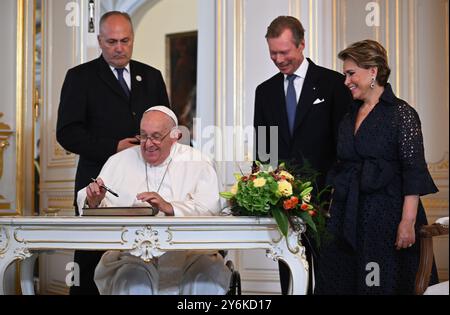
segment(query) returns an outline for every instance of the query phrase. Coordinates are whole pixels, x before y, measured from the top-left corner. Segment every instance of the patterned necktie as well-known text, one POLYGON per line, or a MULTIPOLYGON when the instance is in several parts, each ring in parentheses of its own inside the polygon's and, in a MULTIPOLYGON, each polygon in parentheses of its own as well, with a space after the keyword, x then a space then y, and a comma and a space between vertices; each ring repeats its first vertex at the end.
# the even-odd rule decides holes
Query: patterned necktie
POLYGON ((287 76, 288 84, 286 96, 286 107, 290 132, 291 136, 293 135, 295 119, 296 115, 297 104, 297 100, 296 93, 294 85, 294 81, 297 76, 294 74, 292 74, 287 76))
POLYGON ((130 91, 123 77, 123 70, 124 72, 125 68, 115 68, 115 69, 117 72, 118 76, 118 80, 120 85, 124 91, 127 97, 130 98, 130 91))

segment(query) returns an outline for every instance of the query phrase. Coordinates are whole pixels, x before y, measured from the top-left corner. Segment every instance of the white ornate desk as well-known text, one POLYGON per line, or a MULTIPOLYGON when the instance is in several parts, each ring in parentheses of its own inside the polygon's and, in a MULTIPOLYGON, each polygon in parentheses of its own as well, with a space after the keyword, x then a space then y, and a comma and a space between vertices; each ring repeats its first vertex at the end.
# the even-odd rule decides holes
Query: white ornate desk
POLYGON ((62 249, 101 250, 119 250, 126 251, 146 261, 159 256, 170 250, 209 249, 266 249, 267 257, 275 260, 282 259, 289 265, 292 275, 291 294, 306 294, 308 279, 308 264, 305 257, 305 250, 300 241, 300 234, 291 231, 287 240, 281 236, 273 218, 238 217, 75 217, 2 217, 0 221, 0 294, 4 294, 4 274, 8 266, 15 260, 20 260, 21 285, 23 294, 34 294, 32 279, 33 265, 39 251, 62 249))

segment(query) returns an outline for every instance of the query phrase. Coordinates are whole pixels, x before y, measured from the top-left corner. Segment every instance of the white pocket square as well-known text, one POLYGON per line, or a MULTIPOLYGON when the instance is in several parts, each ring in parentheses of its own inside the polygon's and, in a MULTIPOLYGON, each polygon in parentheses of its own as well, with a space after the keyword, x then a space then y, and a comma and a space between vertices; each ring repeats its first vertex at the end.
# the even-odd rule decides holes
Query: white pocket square
POLYGON ((313 105, 319 104, 325 101, 326 100, 322 99, 317 98, 314 102, 313 104, 315 104, 313 105))

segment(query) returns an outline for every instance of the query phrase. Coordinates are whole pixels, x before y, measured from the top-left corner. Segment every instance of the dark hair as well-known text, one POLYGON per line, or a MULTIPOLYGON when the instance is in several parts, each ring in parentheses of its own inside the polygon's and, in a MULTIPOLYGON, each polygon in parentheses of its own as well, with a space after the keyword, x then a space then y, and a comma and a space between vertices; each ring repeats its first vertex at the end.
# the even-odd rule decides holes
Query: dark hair
POLYGON ((294 17, 290 16, 279 16, 271 22, 267 29, 267 32, 265 36, 266 39, 279 37, 283 31, 287 29, 291 30, 294 40, 294 44, 298 47, 304 39, 304 35, 305 31, 300 21, 294 17))
POLYGON ((357 65, 359 67, 367 69, 371 67, 377 67, 378 71, 376 79, 379 85, 384 86, 386 85, 391 71, 388 65, 388 59, 386 50, 381 44, 376 41, 372 40, 364 40, 362 41, 356 42, 340 52, 339 51, 338 58, 342 60, 350 59, 354 61, 357 65))
POLYGON ((109 17, 114 16, 121 16, 123 17, 130 23, 132 31, 134 32, 133 28, 133 24, 131 18, 129 14, 125 12, 115 11, 109 11, 102 15, 102 16, 99 23, 99 29, 101 30, 103 24, 109 17))

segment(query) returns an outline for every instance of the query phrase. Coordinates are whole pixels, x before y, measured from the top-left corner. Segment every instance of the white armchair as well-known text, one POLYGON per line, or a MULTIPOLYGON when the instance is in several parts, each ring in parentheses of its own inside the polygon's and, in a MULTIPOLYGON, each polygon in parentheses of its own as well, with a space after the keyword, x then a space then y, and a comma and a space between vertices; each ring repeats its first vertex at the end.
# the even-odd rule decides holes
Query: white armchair
POLYGON ((449 217, 445 217, 437 220, 435 224, 423 226, 420 231, 420 241, 421 251, 419 269, 416 276, 416 284, 415 286, 416 294, 421 295, 449 295, 449 281, 444 282, 427 287, 430 279, 433 261, 433 236, 448 235, 448 231, 449 217))

